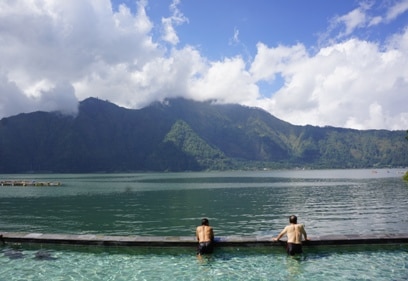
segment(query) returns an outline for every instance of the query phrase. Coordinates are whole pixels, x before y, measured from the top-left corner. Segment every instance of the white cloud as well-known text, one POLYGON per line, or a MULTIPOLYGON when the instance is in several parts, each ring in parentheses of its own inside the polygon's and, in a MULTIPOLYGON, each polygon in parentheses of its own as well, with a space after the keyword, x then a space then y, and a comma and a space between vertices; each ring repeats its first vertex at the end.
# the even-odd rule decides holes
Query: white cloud
POLYGON ((216 99, 220 102, 237 103, 249 103, 259 97, 259 91, 257 86, 250 73, 245 68, 245 63, 241 57, 237 57, 211 63, 204 73, 202 78, 193 83, 190 89, 190 95, 202 100, 211 99, 216 99))
POLYGON ((33 111, 58 111, 65 114, 74 115, 77 113, 78 107, 78 102, 74 94, 74 89, 69 83, 63 82, 59 83, 54 87, 50 87, 47 91, 41 90, 42 94, 35 96, 26 96, 17 86, 14 82, 10 82, 5 76, 0 77, 0 96, 0 111, 6 116, 12 115, 18 113, 25 113, 33 111))
POLYGON ((182 24, 186 22, 188 22, 188 20, 178 8, 179 3, 180 5, 180 0, 173 0, 173 1, 170 6, 170 9, 172 13, 171 17, 166 18, 162 18, 163 32, 162 39, 167 42, 173 45, 175 45, 179 43, 179 39, 174 26, 176 25, 177 26, 182 24))
POLYGON ((0 112, 3 116, 7 116, 19 113, 25 112, 29 112, 31 109, 29 102, 29 100, 25 94, 19 89, 17 85, 13 82, 8 81, 7 77, 0 75, 0 112))
POLYGON ((343 23, 345 27, 345 30, 338 36, 341 37, 347 36, 349 35, 357 28, 359 28, 365 26, 367 19, 365 12, 365 10, 361 6, 345 15, 341 16, 336 19, 336 24, 343 23))
POLYGON ((234 32, 232 38, 230 38, 229 43, 229 45, 235 45, 240 43, 239 34, 239 29, 235 28, 234 27, 234 32))
MULTIPOLYGON (((275 68, 285 77, 286 84, 271 98, 265 101, 258 101, 258 105, 263 107, 279 118, 295 124, 310 124, 324 126, 329 124, 333 126, 359 128, 357 129, 376 128, 403 129, 408 127, 406 104, 408 100, 407 92, 408 86, 408 71, 406 67, 408 60, 408 48, 406 48, 408 33, 408 29, 399 36, 383 52, 381 47, 374 43, 352 39, 323 48, 315 55, 309 57, 305 55, 298 59, 275 68)), ((266 65, 270 64, 272 69, 276 64, 276 58, 271 59, 264 55, 254 61, 262 61, 266 65)), ((266 46, 260 46, 258 52, 260 56, 267 53, 262 49, 266 46)), ((271 53, 277 51, 272 48, 267 51, 271 53)))
POLYGON ((256 80, 260 80, 273 81, 277 73, 284 72, 288 64, 293 64, 297 62, 301 62, 304 58, 308 56, 305 48, 302 44, 298 44, 290 47, 286 46, 279 46, 275 48, 268 48, 264 43, 257 43, 257 55, 251 65, 250 71, 256 80))
POLYGON ((375 2, 371 1, 361 1, 358 8, 351 11, 344 15, 336 16, 332 19, 329 27, 327 31, 323 36, 323 40, 330 38, 330 34, 336 32, 335 38, 340 39, 352 35, 355 30, 370 27, 376 26, 380 24, 386 24, 396 19, 408 11, 408 0, 400 0, 402 1, 386 2, 382 3, 383 6, 390 5, 384 10, 380 8, 380 13, 373 8, 375 2))
MULTIPOLYGON (((95 0, 85 1, 81 0, 59 1, 33 1, 18 0, 12 1, 0 2, 0 40, 5 44, 0 44, 0 71, 6 76, 8 83, 13 83, 26 98, 35 97, 39 100, 46 96, 50 88, 56 88, 60 80, 76 86, 75 95, 77 99, 83 99, 90 96, 98 96, 98 92, 82 84, 86 81, 95 81, 98 77, 111 89, 120 89, 119 85, 113 83, 123 82, 117 78, 118 74, 114 70, 121 69, 125 64, 127 70, 140 69, 153 58, 160 56, 162 52, 152 40, 150 33, 152 25, 144 10, 146 1, 138 2, 138 9, 136 14, 132 14, 127 7, 122 5, 114 14, 109 0, 95 0), (80 91, 87 88, 87 92, 80 91)), ((71 92, 61 90, 60 94, 68 94, 67 99, 71 99, 71 92)), ((13 112, 9 109, 8 113, 0 111, 0 116, 5 116, 13 112)), ((16 95, 12 92, 5 92, 1 95, 16 95)), ((31 110, 37 109, 37 105, 33 102, 31 110)), ((110 95, 124 94, 120 92, 111 92, 110 95)), ((19 112, 20 108, 16 106, 15 113, 19 112)), ((14 108, 12 102, 7 108, 14 108)), ((75 111, 75 105, 71 111, 75 111)), ((6 100, 15 100, 11 98, 6 100)))
POLYGON ((73 115, 77 114, 78 108, 78 103, 74 93, 75 90, 71 84, 67 82, 58 83, 48 91, 44 91, 40 97, 36 100, 37 106, 37 110, 46 111, 59 111, 64 114, 73 115))
POLYGON ((389 8, 385 17, 386 21, 391 21, 393 20, 402 14, 408 11, 408 0, 402 0, 401 2, 397 2, 397 3, 389 8))
MULTIPOLYGON (((364 5, 338 19, 345 27, 343 41, 329 44, 313 53, 308 52, 307 48, 301 43, 291 46, 282 45, 270 47, 260 41, 257 45, 257 51, 253 60, 246 61, 240 56, 228 57, 215 61, 209 61, 193 46, 176 47, 179 43, 176 26, 189 21, 178 8, 180 0, 173 0, 170 7, 171 16, 162 20, 163 36, 161 42, 154 42, 152 35, 153 24, 146 13, 147 0, 137 1, 137 12, 132 12, 123 4, 115 12, 109 0, 72 0, 68 1, 46 0, 0 1, 0 117, 37 110, 53 111, 58 109, 66 113, 76 113, 77 101, 92 96, 111 101, 122 106, 140 108, 154 101, 172 97, 184 97, 200 100, 216 99, 220 102, 237 103, 261 107, 283 120, 296 124, 328 125, 364 129, 373 128, 406 129, 408 125, 407 101, 408 77, 408 29, 389 38, 387 45, 356 39, 344 39, 355 29, 365 25, 376 24, 382 19, 364 16, 364 5), (263 82, 274 83, 278 75, 284 82, 276 92, 261 93, 258 85, 263 82)), ((239 43, 239 31, 235 28, 234 37, 235 43, 239 43)), ((389 14, 398 15, 406 8, 402 7, 389 14)))

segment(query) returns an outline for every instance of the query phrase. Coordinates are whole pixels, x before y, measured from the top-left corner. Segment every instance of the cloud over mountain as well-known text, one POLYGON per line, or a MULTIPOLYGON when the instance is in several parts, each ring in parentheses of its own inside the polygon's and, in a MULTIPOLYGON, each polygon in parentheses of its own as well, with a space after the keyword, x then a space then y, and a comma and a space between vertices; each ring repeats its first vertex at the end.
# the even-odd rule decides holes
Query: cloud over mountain
MULTIPOLYGON (((402 25, 384 35, 382 40, 375 41, 365 34, 370 28, 392 25, 397 18, 407 17, 408 1, 396 1, 381 10, 377 7, 362 3, 342 14, 333 16, 322 36, 313 46, 302 41, 295 44, 267 43, 263 38, 259 38, 252 54, 248 56, 243 53, 214 59, 207 56, 204 50, 206 46, 191 44, 180 29, 194 21, 183 1, 177 0, 167 3, 166 12, 155 17, 150 13, 157 4, 147 0, 135 1, 134 6, 103 0, 72 0, 68 1, 42 0, 34 1, 17 0, 0 2, 0 117, 38 110, 51 111, 58 110, 70 114, 77 113, 78 101, 93 96, 108 100, 129 108, 141 108, 155 101, 173 97, 185 97, 200 101, 212 99, 222 103, 226 102, 260 107, 281 119, 296 124, 326 125, 362 129, 376 128, 393 129, 408 129, 408 111, 406 106, 408 97, 408 24, 402 25)), ((236 44, 244 44, 243 32, 235 26, 230 34, 225 35, 225 40, 231 42, 232 33, 236 44)))

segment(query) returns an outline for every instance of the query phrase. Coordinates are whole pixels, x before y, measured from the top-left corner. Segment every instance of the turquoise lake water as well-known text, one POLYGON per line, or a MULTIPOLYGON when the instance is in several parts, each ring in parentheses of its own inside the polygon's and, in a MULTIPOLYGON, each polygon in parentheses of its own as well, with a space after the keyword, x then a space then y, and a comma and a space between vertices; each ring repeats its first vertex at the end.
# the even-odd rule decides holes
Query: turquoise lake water
MULTIPOLYGON (((1 175, 0 179, 22 179, 42 181, 60 181, 63 185, 59 187, 0 187, 0 231, 120 235, 159 235, 194 236, 195 227, 203 217, 208 217, 216 235, 276 235, 288 222, 288 215, 296 214, 310 236, 335 234, 408 233, 408 184, 401 179, 405 169, 375 170, 309 170, 238 172, 173 173, 42 175, 1 175)), ((6 280, 117 280, 393 280, 407 280, 408 262, 408 250, 406 245, 387 246, 330 247, 307 248, 307 253, 300 259, 289 259, 281 248, 241 249, 237 248, 221 249, 208 259, 197 260, 192 249, 138 249, 132 248, 110 249, 95 247, 79 247, 69 248, 53 247, 45 249, 53 259, 39 259, 35 256, 44 249, 25 245, 0 247, 0 276, 6 280)))

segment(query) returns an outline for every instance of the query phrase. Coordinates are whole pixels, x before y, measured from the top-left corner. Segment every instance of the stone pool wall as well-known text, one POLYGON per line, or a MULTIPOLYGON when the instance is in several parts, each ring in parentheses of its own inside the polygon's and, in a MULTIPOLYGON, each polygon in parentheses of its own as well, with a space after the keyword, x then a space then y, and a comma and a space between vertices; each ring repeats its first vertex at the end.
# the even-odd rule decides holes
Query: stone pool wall
MULTIPOLYGON (((65 234, 24 233, 4 232, 0 232, 0 243, 28 243, 51 244, 84 245, 115 246, 144 246, 155 247, 196 246, 197 242, 194 236, 111 236, 88 234, 83 235, 65 234)), ((331 245, 386 244, 397 244, 408 243, 408 234, 380 234, 376 235, 334 235, 310 237, 311 241, 305 241, 303 245, 306 246, 331 245)), ((272 242, 271 237, 261 236, 219 236, 215 238, 216 246, 226 247, 231 246, 280 246, 286 241, 272 242)))

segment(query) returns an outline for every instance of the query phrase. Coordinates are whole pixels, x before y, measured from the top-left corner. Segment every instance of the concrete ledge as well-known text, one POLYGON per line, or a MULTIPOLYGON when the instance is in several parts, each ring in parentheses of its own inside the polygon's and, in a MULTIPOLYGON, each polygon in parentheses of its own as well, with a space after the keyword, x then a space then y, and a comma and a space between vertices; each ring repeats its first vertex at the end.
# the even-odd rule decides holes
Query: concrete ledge
MULTIPOLYGON (((89 234, 82 235, 62 234, 24 233, 2 232, 0 239, 3 244, 8 243, 28 243, 51 244, 84 245, 115 246, 138 246, 161 247, 192 246, 196 247, 197 243, 194 236, 109 236, 89 234)), ((335 235, 311 237, 311 241, 305 241, 303 246, 336 245, 350 245, 373 244, 397 244, 408 243, 408 234, 384 234, 380 235, 335 235)), ((285 244, 285 241, 273 242, 269 236, 221 236, 215 238, 216 245, 224 247, 233 246, 281 246, 285 244)))

